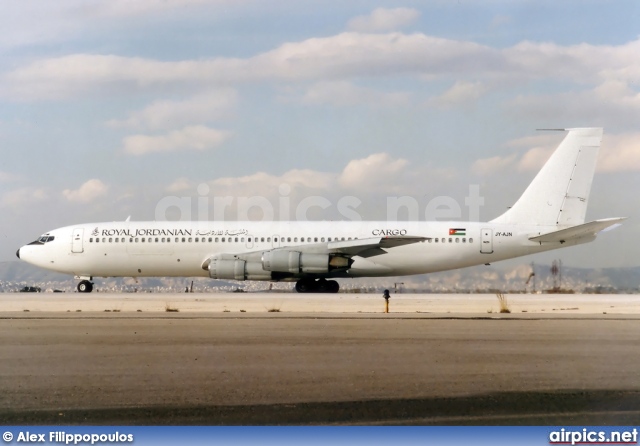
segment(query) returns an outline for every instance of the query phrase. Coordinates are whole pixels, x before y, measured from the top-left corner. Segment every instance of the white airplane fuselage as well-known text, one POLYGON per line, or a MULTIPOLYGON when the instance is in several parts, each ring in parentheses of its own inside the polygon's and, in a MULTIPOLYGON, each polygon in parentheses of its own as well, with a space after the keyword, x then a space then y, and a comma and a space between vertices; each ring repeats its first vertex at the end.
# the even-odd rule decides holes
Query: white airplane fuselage
MULTIPOLYGON (((76 225, 57 229, 45 235, 55 239, 42 245, 26 245, 20 249, 20 258, 35 265, 55 271, 82 277, 94 277, 209 276, 209 272, 201 266, 214 254, 240 254, 250 251, 267 251, 277 248, 309 247, 327 242, 357 240, 391 236, 412 236, 425 237, 424 241, 390 249, 385 254, 372 257, 356 257, 348 271, 324 275, 330 277, 398 276, 435 272, 483 264, 576 244, 576 240, 565 244, 546 244, 530 241, 529 237, 552 230, 556 227, 522 226, 469 222, 227 222, 223 223, 175 222, 120 222, 76 225), (451 234, 452 229, 464 230, 451 234)), ((579 239, 582 244, 594 238, 579 239)))

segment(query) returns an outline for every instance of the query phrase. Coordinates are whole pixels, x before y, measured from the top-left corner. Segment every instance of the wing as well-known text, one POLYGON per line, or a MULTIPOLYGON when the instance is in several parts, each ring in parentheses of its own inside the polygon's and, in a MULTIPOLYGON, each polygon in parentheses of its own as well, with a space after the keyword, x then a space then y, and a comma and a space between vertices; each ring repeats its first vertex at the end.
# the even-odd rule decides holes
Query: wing
POLYGON ((391 236, 387 237, 378 237, 362 239, 342 241, 330 242, 327 245, 328 253, 343 254, 350 257, 354 256, 369 257, 386 254, 385 248, 389 248, 427 241, 429 239, 425 237, 409 236, 391 236))
POLYGON ((353 262, 351 258, 355 256, 368 257, 386 254, 386 249, 422 242, 430 239, 426 237, 410 236, 390 236, 319 243, 273 248, 264 250, 230 254, 226 253, 219 253, 208 258, 202 263, 202 268, 211 272, 212 268, 225 269, 225 273, 211 273, 212 278, 237 278, 246 273, 247 279, 251 275, 246 271, 252 271, 256 278, 266 275, 270 276, 272 272, 296 274, 305 273, 312 273, 325 274, 339 270, 344 271, 348 269, 353 262))

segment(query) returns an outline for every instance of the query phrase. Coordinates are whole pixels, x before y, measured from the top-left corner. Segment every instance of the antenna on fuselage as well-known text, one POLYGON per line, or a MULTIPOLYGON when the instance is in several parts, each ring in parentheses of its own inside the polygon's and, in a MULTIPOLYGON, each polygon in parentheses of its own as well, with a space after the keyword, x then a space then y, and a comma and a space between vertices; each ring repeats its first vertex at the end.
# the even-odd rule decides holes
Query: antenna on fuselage
POLYGON ((125 222, 129 222, 131 218, 131 216, 128 216, 125 221, 125 222))

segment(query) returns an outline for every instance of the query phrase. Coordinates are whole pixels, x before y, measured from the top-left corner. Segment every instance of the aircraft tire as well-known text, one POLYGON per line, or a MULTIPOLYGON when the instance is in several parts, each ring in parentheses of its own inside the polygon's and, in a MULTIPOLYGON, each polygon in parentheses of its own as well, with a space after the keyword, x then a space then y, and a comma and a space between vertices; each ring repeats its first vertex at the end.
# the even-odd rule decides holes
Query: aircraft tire
POLYGON ((78 292, 84 293, 88 293, 92 292, 93 288, 93 284, 90 281, 84 280, 78 284, 77 288, 78 292))
POLYGON ((329 280, 331 281, 327 281, 326 292, 329 293, 338 293, 339 289, 339 284, 338 282, 334 280, 329 280))
POLYGON ((296 292, 301 293, 308 293, 312 292, 316 290, 315 282, 312 280, 306 279, 302 279, 297 282, 296 283, 295 288, 296 292))

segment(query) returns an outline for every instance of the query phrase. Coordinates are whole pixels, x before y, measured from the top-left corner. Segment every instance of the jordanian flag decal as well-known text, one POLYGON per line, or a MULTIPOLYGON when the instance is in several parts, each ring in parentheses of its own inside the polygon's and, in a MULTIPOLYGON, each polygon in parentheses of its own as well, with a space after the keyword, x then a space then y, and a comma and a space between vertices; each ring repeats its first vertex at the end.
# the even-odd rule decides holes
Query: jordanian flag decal
POLYGON ((466 229, 464 228, 450 228, 449 231, 449 235, 458 236, 465 236, 466 234, 466 229))

